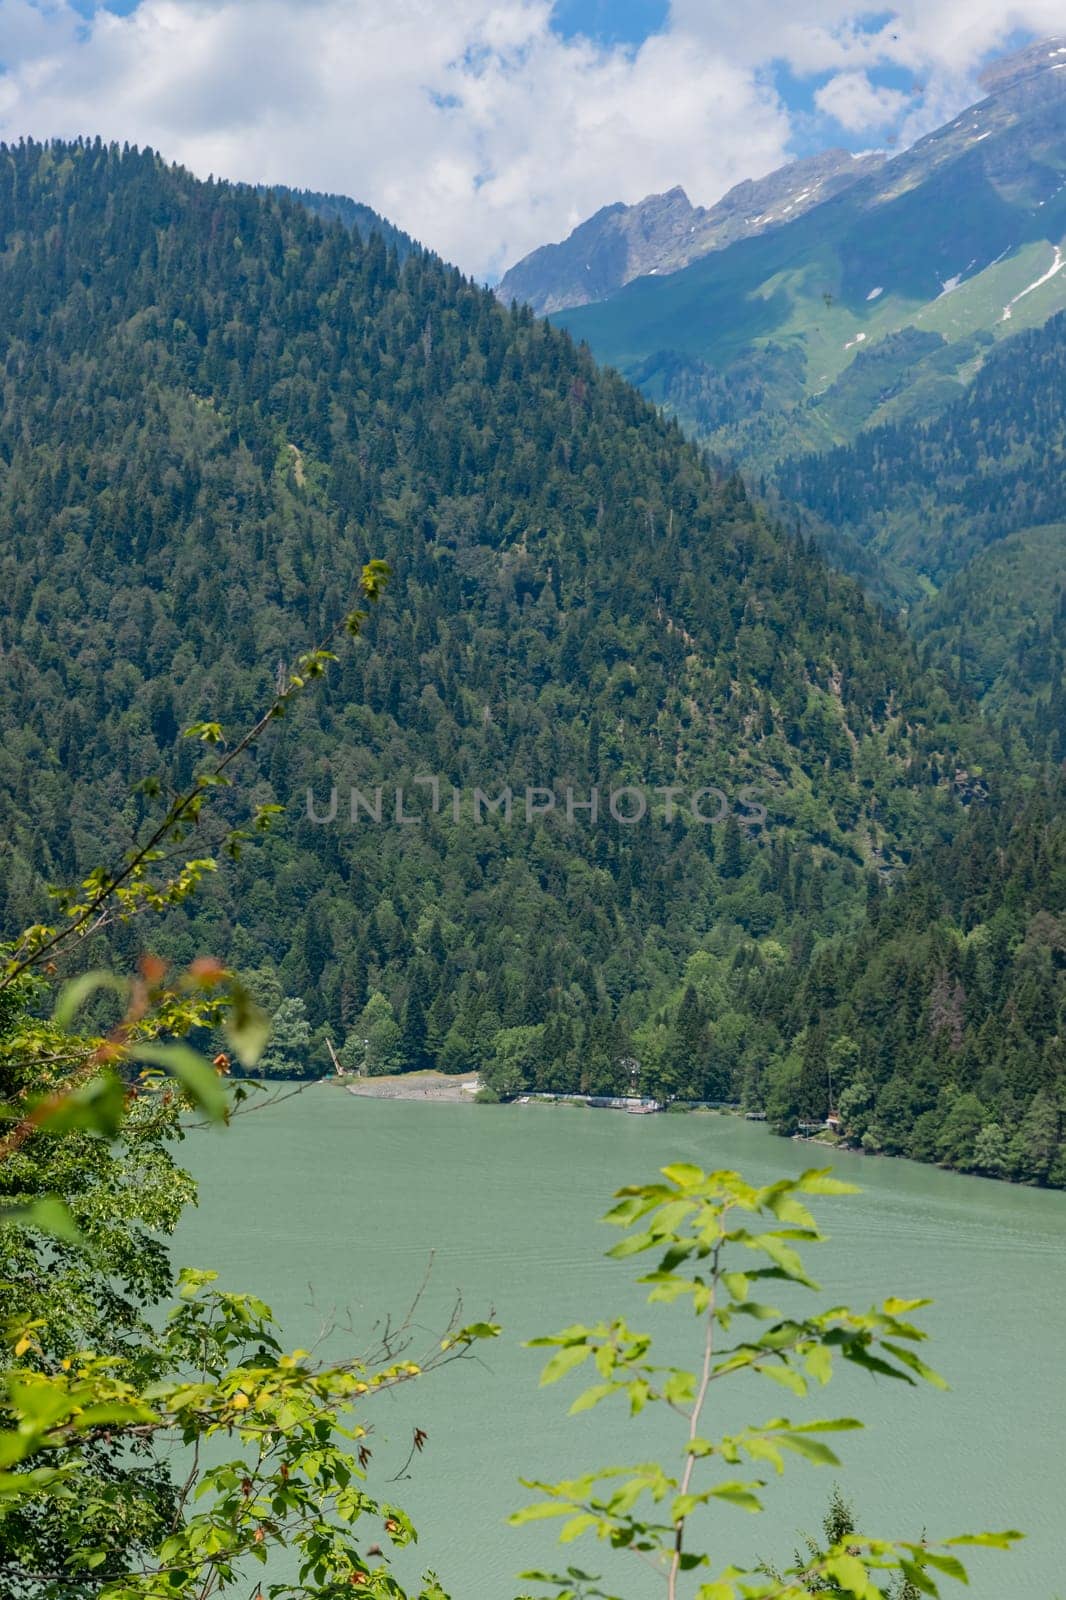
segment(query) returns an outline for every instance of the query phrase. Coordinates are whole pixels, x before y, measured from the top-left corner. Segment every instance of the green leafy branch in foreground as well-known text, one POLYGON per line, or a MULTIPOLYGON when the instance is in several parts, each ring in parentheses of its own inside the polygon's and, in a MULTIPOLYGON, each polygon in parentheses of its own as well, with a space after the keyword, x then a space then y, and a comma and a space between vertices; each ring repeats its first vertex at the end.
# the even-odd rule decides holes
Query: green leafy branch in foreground
MULTIPOLYGON (((402 1549, 417 1537, 404 1511, 374 1498, 364 1488, 371 1428, 360 1419, 367 1401, 465 1354, 473 1344, 499 1332, 490 1322, 460 1326, 455 1315, 447 1333, 420 1363, 406 1358, 410 1325, 389 1331, 374 1359, 316 1366, 305 1351, 284 1352, 275 1336, 269 1308, 253 1296, 226 1294, 212 1288, 215 1273, 186 1271, 180 1277, 181 1301, 156 1339, 125 1358, 79 1355, 51 1374, 16 1365, 5 1376, 5 1408, 19 1418, 19 1428, 0 1434, 0 1518, 6 1557, 17 1551, 19 1501, 43 1498, 66 1520, 71 1581, 102 1575, 99 1600, 199 1600, 248 1582, 249 1562, 266 1565, 271 1549, 288 1548, 298 1557, 299 1583, 269 1583, 264 1593, 273 1596, 301 1594, 327 1600, 353 1592, 398 1600, 405 1592, 390 1573, 383 1544, 402 1549), (115 1446, 150 1443, 156 1452, 178 1443, 189 1451, 186 1478, 175 1486, 169 1523, 135 1569, 114 1571, 130 1565, 87 1485, 83 1470, 90 1450, 102 1441, 115 1446), (364 1550, 351 1532, 355 1524, 373 1524, 374 1536, 364 1550), (211 1466, 202 1464, 200 1449, 214 1439, 211 1466), (217 1448, 232 1440, 235 1455, 217 1448)), ((444 1600, 437 1581, 428 1575, 420 1592, 425 1600, 444 1600)), ((32 1573, 37 1545, 27 1540, 23 1570, 32 1573)), ((33 1336, 23 1334, 15 1353, 26 1356, 33 1336)))
POLYGON ((212 1119, 225 1120, 231 1101, 220 1079, 230 1060, 222 1055, 211 1065, 181 1040, 194 1029, 221 1029, 241 1063, 252 1068, 257 1061, 269 1033, 269 1021, 237 977, 212 958, 198 958, 187 970, 168 981, 166 964, 156 957, 145 956, 136 977, 124 978, 103 970, 81 974, 62 987, 50 1018, 21 1017, 18 1029, 4 1039, 6 1081, 13 1100, 0 1106, 0 1119, 14 1119, 14 1125, 0 1140, 0 1163, 8 1158, 36 1131, 56 1133, 78 1129, 108 1137, 117 1136, 128 1100, 159 1084, 165 1073, 175 1080, 188 1101, 212 1119), (102 990, 115 995, 123 1002, 121 1019, 103 1036, 88 1036, 72 1031, 75 1018, 83 1004, 102 990), (140 1085, 135 1088, 120 1075, 118 1068, 144 1064, 140 1085))
MULTIPOLYGON (((639 1280, 649 1286, 648 1302, 689 1307, 701 1323, 701 1358, 695 1371, 654 1362, 652 1336, 632 1330, 624 1320, 568 1328, 530 1343, 555 1350, 543 1371, 542 1384, 553 1383, 589 1364, 600 1380, 577 1396, 570 1411, 582 1412, 618 1395, 634 1418, 655 1403, 678 1415, 683 1436, 676 1465, 609 1466, 560 1482, 523 1481, 543 1498, 511 1516, 515 1526, 539 1519, 566 1518, 559 1538, 565 1544, 587 1533, 640 1557, 661 1576, 668 1600, 676 1600, 686 1579, 696 1584, 695 1600, 786 1600, 816 1592, 862 1600, 882 1600, 881 1575, 900 1576, 922 1594, 936 1595, 938 1575, 966 1581, 965 1569, 948 1547, 973 1544, 1006 1548, 1022 1535, 1015 1532, 958 1536, 938 1546, 854 1534, 780 1576, 728 1567, 708 1581, 713 1558, 695 1542, 704 1535, 699 1517, 724 1504, 754 1513, 763 1510, 764 1478, 736 1474, 753 1464, 782 1472, 788 1454, 822 1465, 840 1464, 825 1436, 862 1427, 853 1417, 795 1422, 781 1416, 718 1438, 708 1436, 705 1419, 714 1384, 743 1373, 769 1380, 799 1397, 828 1382, 839 1359, 886 1379, 947 1387, 915 1351, 928 1336, 909 1319, 925 1300, 890 1299, 865 1314, 840 1305, 810 1315, 788 1314, 756 1298, 767 1283, 816 1290, 796 1246, 825 1240, 802 1196, 842 1196, 856 1191, 819 1170, 757 1189, 732 1171, 705 1172, 691 1164, 663 1168, 664 1182, 624 1188, 606 1221, 633 1231, 609 1252, 617 1259, 658 1251, 658 1265, 639 1280), (758 1217, 778 1226, 751 1227, 758 1217)), ((556 1588, 559 1600, 604 1593, 579 1568, 564 1573, 530 1572, 524 1577, 556 1588)))
MULTIPOLYGON (((160 1144, 180 1135, 180 1112, 195 1108, 212 1121, 228 1121, 235 1108, 262 1086, 249 1080, 228 1091, 222 1081, 231 1063, 225 1052, 209 1063, 184 1040, 193 1029, 220 1029, 244 1067, 254 1069, 269 1033, 269 1022, 237 977, 212 958, 200 958, 172 979, 160 958, 146 955, 133 979, 102 971, 83 974, 63 985, 50 1018, 32 1018, 28 1005, 43 985, 33 974, 24 974, 4 996, 25 1006, 14 1027, 1 1026, 0 1105, 0 1222, 31 1227, 69 1245, 88 1245, 70 1203, 61 1193, 70 1174, 58 1137, 69 1134, 99 1141, 124 1140, 133 1106, 139 1107, 137 1140, 160 1144), (71 1031, 78 1009, 101 989, 123 1000, 122 1018, 103 1036, 88 1036, 71 1031), (35 1138, 39 1147, 25 1159, 20 1155, 35 1138)), ((75 1190, 77 1205, 84 1204, 84 1192, 75 1190)))
MULTIPOLYGON (((165 858, 164 844, 181 842, 197 823, 212 792, 231 786, 228 770, 256 741, 272 721, 285 715, 292 700, 323 675, 336 656, 328 646, 342 633, 358 638, 369 613, 361 605, 348 613, 320 646, 300 656, 264 713, 216 762, 196 775, 189 788, 174 796, 166 812, 145 840, 129 850, 121 867, 98 866, 75 887, 49 890, 64 915, 60 924, 35 924, 23 931, 0 975, 0 993, 28 970, 60 955, 75 941, 117 919, 126 920, 144 910, 162 911, 187 899, 218 863, 212 856, 186 860, 175 872, 157 881, 150 874, 150 869, 165 858)), ((254 833, 266 830, 281 806, 267 804, 256 809, 251 827, 229 828, 222 845, 224 852, 234 858, 254 833)), ((384 592, 391 572, 386 562, 374 559, 363 568, 359 582, 361 597, 375 605, 384 592)), ((193 724, 184 734, 213 748, 225 743, 220 723, 207 721, 193 724)), ((139 787, 151 799, 163 792, 159 779, 145 779, 139 787)))

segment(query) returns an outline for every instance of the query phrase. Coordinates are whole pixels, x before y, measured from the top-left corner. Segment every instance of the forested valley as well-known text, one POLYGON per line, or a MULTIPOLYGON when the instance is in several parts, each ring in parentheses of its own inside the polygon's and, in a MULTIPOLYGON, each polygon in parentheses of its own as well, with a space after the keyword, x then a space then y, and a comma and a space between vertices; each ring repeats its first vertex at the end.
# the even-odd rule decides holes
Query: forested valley
MULTIPOLYGON (((982 708, 950 651, 919 644, 794 531, 568 336, 495 298, 434 257, 337 208, 189 176, 148 151, 84 142, 7 146, 0 153, 0 556, 2 923, 9 936, 37 917, 44 882, 70 881, 144 831, 162 788, 187 780, 201 752, 182 732, 203 718, 244 728, 295 656, 324 637, 350 606, 364 562, 386 558, 394 578, 366 636, 315 696, 258 741, 249 777, 219 808, 227 825, 258 805, 287 807, 270 844, 252 843, 152 932, 155 951, 177 966, 222 951, 274 1017, 262 1071, 296 1077, 329 1071, 328 1039, 349 1070, 477 1072, 492 1092, 629 1092, 763 1109, 783 1132, 838 1111, 863 1146, 1037 1183, 1066 1184, 1061 791, 1061 668, 1050 662, 1037 716, 1016 725, 1011 694, 982 708), (621 788, 722 791, 726 814, 714 825, 658 799, 637 825, 562 805, 621 788), (514 813, 434 810, 419 777, 466 794, 514 789, 514 813), (527 821, 519 800, 529 785, 554 789, 556 809, 527 821), (351 788, 385 795, 382 822, 347 811, 351 788), (398 787, 417 823, 391 820, 398 787)), ((142 935, 134 922, 114 929, 99 959, 135 962, 142 935)), ((843 505, 844 464, 803 490, 809 503, 843 505)))

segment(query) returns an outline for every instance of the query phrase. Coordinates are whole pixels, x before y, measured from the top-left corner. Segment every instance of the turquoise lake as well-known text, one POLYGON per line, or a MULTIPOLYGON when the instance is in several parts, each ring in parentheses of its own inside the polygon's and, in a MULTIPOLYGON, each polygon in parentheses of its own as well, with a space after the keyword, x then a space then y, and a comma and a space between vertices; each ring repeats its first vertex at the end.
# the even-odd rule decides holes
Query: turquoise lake
POLYGON ((200 1206, 183 1223, 176 1252, 180 1263, 217 1268, 226 1287, 256 1291, 274 1307, 289 1345, 307 1345, 327 1329, 326 1352, 364 1349, 380 1315, 403 1315, 432 1264, 411 1356, 428 1347, 461 1293, 466 1321, 493 1313, 505 1333, 474 1361, 457 1364, 375 1402, 371 1489, 404 1505, 420 1530, 418 1552, 397 1567, 405 1577, 432 1566, 455 1600, 506 1600, 529 1589, 516 1575, 533 1565, 561 1568, 569 1561, 603 1574, 625 1600, 642 1600, 661 1592, 634 1558, 582 1541, 560 1552, 551 1523, 511 1530, 505 1517, 528 1499, 519 1477, 561 1478, 598 1464, 641 1461, 676 1448, 676 1418, 629 1418, 609 1405, 571 1419, 566 1413, 578 1383, 538 1389, 541 1355, 522 1348, 523 1339, 622 1311, 637 1325, 662 1330, 664 1356, 696 1362, 694 1323, 682 1314, 645 1309, 633 1264, 604 1259, 617 1234, 598 1221, 620 1184, 648 1179, 672 1159, 737 1169, 755 1182, 822 1164, 863 1188, 860 1196, 817 1203, 829 1241, 808 1251, 808 1266, 824 1288, 818 1302, 863 1306, 892 1294, 934 1297, 923 1322, 933 1337, 923 1352, 952 1385, 948 1394, 844 1373, 807 1403, 758 1378, 739 1380, 709 1420, 709 1433, 774 1416, 859 1415, 866 1431, 840 1437, 841 1471, 796 1463, 769 1485, 762 1517, 727 1509, 715 1513, 713 1550, 720 1565, 762 1556, 786 1562, 805 1529, 816 1530, 834 1481, 855 1504, 860 1527, 902 1538, 1017 1526, 1028 1535, 1014 1553, 975 1555, 969 1592, 976 1600, 1055 1600, 1066 1595, 1066 1198, 900 1162, 826 1153, 724 1115, 644 1117, 566 1108, 486 1107, 363 1100, 324 1083, 278 1106, 240 1117, 229 1130, 193 1133, 182 1154, 200 1182, 200 1206), (403 1465, 416 1424, 429 1437, 407 1480, 385 1485, 403 1465))

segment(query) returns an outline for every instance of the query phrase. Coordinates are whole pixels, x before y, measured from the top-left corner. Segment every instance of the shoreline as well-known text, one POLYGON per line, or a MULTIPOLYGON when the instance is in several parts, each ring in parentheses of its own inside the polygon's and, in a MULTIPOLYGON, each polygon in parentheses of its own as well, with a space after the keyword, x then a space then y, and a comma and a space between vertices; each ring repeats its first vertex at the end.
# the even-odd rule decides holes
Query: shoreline
POLYGON ((476 1077, 445 1074, 433 1069, 421 1072, 365 1077, 354 1075, 337 1076, 320 1080, 344 1089, 356 1098, 386 1099, 395 1101, 475 1104, 496 1103, 511 1106, 569 1107, 584 1110, 608 1109, 633 1114, 712 1114, 744 1116, 739 1108, 698 1102, 679 1103, 669 1106, 634 1097, 611 1097, 577 1094, 526 1093, 498 1101, 479 1101, 478 1095, 482 1087, 476 1077))
POLYGON ((471 1104, 475 1102, 476 1082, 467 1075, 459 1076, 430 1071, 375 1077, 359 1077, 328 1080, 336 1083, 357 1098, 362 1098, 471 1104))
MULTIPOLYGON (((436 1104, 479 1104, 474 1090, 463 1091, 463 1084, 472 1085, 474 1080, 427 1070, 423 1073, 366 1079, 332 1076, 307 1081, 307 1085, 329 1084, 345 1090, 357 1098, 436 1104)), ((1020 1181, 998 1173, 963 1171, 946 1163, 921 1161, 911 1157, 809 1134, 778 1133, 770 1129, 775 1138, 815 1146, 827 1153, 909 1164, 967 1179, 974 1178, 1015 1189, 1039 1192, 1066 1194, 1066 1187, 1020 1181)), ((766 1119, 734 1108, 697 1103, 675 1102, 659 1111, 658 1115, 731 1117, 766 1126, 766 1119)), ((600 1108, 581 1096, 563 1097, 528 1095, 495 1103, 500 1105, 588 1111, 600 1108)))

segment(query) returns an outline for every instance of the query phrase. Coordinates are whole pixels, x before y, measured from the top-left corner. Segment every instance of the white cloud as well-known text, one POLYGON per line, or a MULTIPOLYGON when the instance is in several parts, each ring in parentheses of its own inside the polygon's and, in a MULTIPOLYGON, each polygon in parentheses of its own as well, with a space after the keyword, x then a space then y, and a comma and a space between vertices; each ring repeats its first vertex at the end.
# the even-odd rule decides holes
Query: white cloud
POLYGON ((896 120, 908 103, 909 97, 900 91, 874 85, 865 71, 838 72, 816 91, 814 99, 817 108, 851 133, 883 127, 896 120))
POLYGON ((800 18, 789 0, 748 0, 740 7, 708 6, 707 0, 674 0, 667 28, 637 49, 606 49, 552 32, 550 0, 181 0, 145 0, 126 18, 100 10, 88 23, 65 1, 0 0, 0 133, 7 138, 93 133, 152 145, 198 172, 342 191, 367 202, 472 272, 491 275, 537 244, 560 236, 603 204, 683 184, 695 201, 710 202, 742 177, 760 175, 786 159, 792 125, 769 80, 769 63, 785 60, 797 76, 833 73, 818 95, 819 109, 856 134, 900 118, 903 96, 872 83, 867 72, 886 61, 923 75, 927 92, 904 128, 917 133, 922 115, 949 116, 972 91, 972 73, 983 56, 1017 27, 1052 33, 1062 23, 1059 0, 905 0, 893 21, 872 34, 861 22, 862 8, 836 0, 807 0, 800 18))
POLYGON ((712 37, 729 59, 757 64, 769 59, 786 60, 798 74, 862 69, 881 63, 893 63, 921 71, 934 68, 958 74, 972 73, 983 57, 1021 31, 1050 35, 1062 33, 1065 22, 1061 0, 901 0, 881 6, 848 0, 804 0, 800 7, 783 0, 748 0, 740 7, 709 6, 706 0, 671 0, 671 27, 699 38, 712 37), (870 17, 889 17, 871 29, 870 17))
POLYGON ((786 157, 788 117, 749 67, 723 59, 710 44, 670 33, 650 39, 639 52, 600 49, 583 40, 564 41, 552 31, 547 0, 452 0, 444 6, 423 0, 146 0, 126 18, 99 11, 87 26, 62 1, 44 13, 20 0, 0 0, 0 55, 8 69, 0 81, 0 129, 4 137, 91 134, 151 144, 197 172, 339 190, 367 202, 472 272, 491 274, 613 199, 631 200, 679 181, 708 199, 752 171, 767 171, 786 157))

